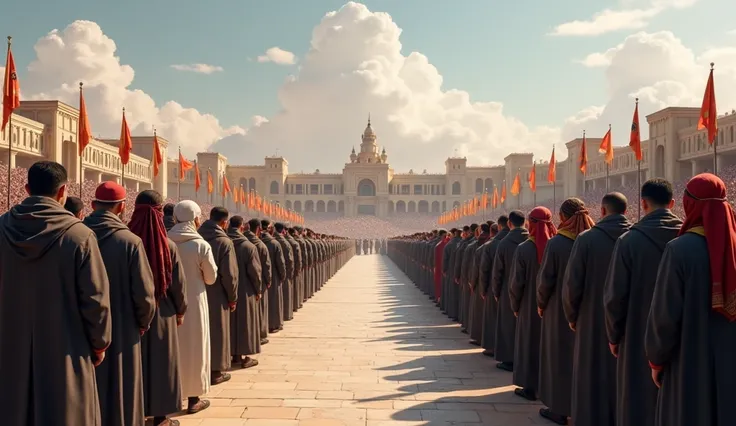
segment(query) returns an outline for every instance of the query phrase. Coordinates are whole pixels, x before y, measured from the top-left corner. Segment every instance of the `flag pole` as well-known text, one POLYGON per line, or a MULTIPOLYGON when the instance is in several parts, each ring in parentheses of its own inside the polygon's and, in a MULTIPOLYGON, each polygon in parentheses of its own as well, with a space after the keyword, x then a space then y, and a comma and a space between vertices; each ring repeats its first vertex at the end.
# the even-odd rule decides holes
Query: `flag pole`
MULTIPOLYGON (((641 218, 641 163, 641 159, 637 159, 637 184, 639 195, 639 202, 637 202, 638 210, 638 220, 642 219, 641 218)), ((637 134, 639 134, 638 118, 638 105, 639 99, 638 96, 635 100, 635 104, 636 130, 637 134)), ((639 140, 638 154, 641 152, 641 141, 639 140)))
MULTIPOLYGON (((714 172, 713 174, 717 176, 718 175, 717 158, 717 139, 718 135, 716 131, 713 137, 713 140, 709 142, 711 142, 713 146, 713 168, 714 172)), ((714 67, 714 63, 712 62, 710 63, 711 69, 711 74, 713 73, 714 67)), ((710 127, 706 130, 710 133, 710 127)), ((715 110, 713 113, 716 114, 715 110)), ((717 116, 715 119, 717 120, 717 116)))
POLYGON ((178 156, 179 164, 177 180, 177 201, 181 201, 180 189, 181 185, 181 179, 182 173, 181 166, 182 168, 181 153, 181 149, 179 145, 178 150, 179 158, 178 156))
MULTIPOLYGON (((607 157, 606 159, 606 192, 610 191, 610 162, 609 164, 607 157)), ((612 141, 612 137, 608 142, 611 148, 607 147, 607 151, 609 148, 612 152, 613 150, 612 141)), ((610 136, 611 129, 611 125, 609 122, 609 134, 610 136)))
MULTIPOLYGON (((83 150, 79 149, 79 198, 83 203, 83 168, 82 164, 83 160, 82 151, 83 150)), ((79 82, 80 97, 80 101, 83 93, 83 82, 79 82)), ((81 145, 81 140, 80 142, 78 138, 77 143, 81 145)), ((80 106, 80 114, 81 112, 81 104, 80 106)))
POLYGON ((517 208, 520 208, 521 199, 523 188, 522 183, 521 185, 520 170, 520 166, 517 170, 517 175, 519 178, 519 192, 517 195, 517 208))
MULTIPOLYGON (((555 174, 554 179, 552 183, 553 189, 553 203, 552 205, 553 209, 552 213, 554 217, 556 206, 556 158, 554 158, 554 164, 550 164, 548 167, 548 176, 549 174, 549 167, 554 167, 555 171, 555 174)), ((555 150, 555 144, 553 144, 553 154, 555 150)))
MULTIPOLYGON (((124 189, 125 187, 125 181, 124 183, 125 175, 125 164, 122 164, 122 160, 121 163, 121 187, 122 185, 124 189)), ((125 107, 123 107, 122 109, 123 115, 123 119, 125 116, 125 107)))
MULTIPOLYGON (((11 172, 12 150, 12 137, 13 133, 12 128, 12 110, 9 116, 7 137, 8 146, 7 177, 7 210, 9 211, 11 207, 11 172)), ((7 56, 9 56, 11 48, 12 40, 12 36, 7 36, 7 56)), ((6 72, 10 72, 10 70, 6 70, 6 72)))

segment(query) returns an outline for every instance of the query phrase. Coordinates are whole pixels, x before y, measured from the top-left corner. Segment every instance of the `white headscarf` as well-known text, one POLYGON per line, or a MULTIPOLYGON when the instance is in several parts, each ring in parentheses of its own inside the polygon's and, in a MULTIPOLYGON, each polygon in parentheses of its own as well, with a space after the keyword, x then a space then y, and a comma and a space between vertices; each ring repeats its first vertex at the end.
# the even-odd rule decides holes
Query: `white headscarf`
POLYGON ((201 214, 201 209, 196 202, 189 200, 185 200, 176 204, 174 208, 174 216, 177 222, 175 226, 169 231, 169 235, 174 241, 178 241, 182 238, 195 238, 199 237, 195 221, 201 214))

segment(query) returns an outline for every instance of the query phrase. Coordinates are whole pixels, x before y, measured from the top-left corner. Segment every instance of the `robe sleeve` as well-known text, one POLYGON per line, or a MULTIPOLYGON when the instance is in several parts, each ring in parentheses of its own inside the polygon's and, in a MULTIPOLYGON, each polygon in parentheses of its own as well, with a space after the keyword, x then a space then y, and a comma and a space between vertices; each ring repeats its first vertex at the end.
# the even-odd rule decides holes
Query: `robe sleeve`
POLYGON ((450 243, 448 243, 443 250, 443 256, 442 271, 443 275, 446 275, 448 271, 449 267, 449 259, 451 254, 451 250, 448 247, 450 243))
POLYGON ((628 253, 628 240, 619 238, 617 241, 612 254, 611 261, 604 286, 604 293, 603 298, 606 329, 609 342, 613 344, 619 344, 625 332, 627 314, 629 302, 630 287, 632 278, 631 273, 631 265, 628 253))
POLYGON ((246 273, 251 284, 256 294, 263 294, 262 271, 261 261, 256 248, 252 245, 247 249, 248 253, 246 265, 246 273))
POLYGON ((684 304, 684 292, 685 284, 681 267, 681 262, 678 262, 670 244, 666 248, 659 266, 653 297, 646 326, 645 339, 645 351, 651 367, 655 369, 660 369, 669 363, 680 344, 682 320, 684 304))
POLYGON ((219 270, 220 282, 226 294, 229 303, 236 303, 238 298, 238 293, 237 291, 239 274, 236 255, 233 243, 228 238, 225 243, 219 270))
POLYGON ((456 257, 453 274, 453 279, 459 281, 462 274, 462 265, 464 257, 465 245, 464 245, 459 249, 457 250, 456 257))
POLYGON ((509 290, 509 294, 511 306, 513 312, 519 312, 520 310, 525 288, 527 284, 526 279, 526 267, 524 257, 521 253, 523 247, 519 246, 515 252, 512 263, 510 275, 509 290))
POLYGON ((481 262, 479 269, 480 290, 482 297, 488 294, 492 272, 491 269, 493 259, 491 259, 490 254, 490 247, 492 243, 488 243, 488 246, 485 245, 482 247, 481 262))
POLYGON ((276 262, 276 270, 279 277, 279 280, 283 282, 287 278, 287 274, 285 261, 283 251, 281 246, 278 242, 274 240, 274 255, 275 259, 271 260, 276 262))
POLYGON ((187 309, 186 284, 186 279, 184 273, 184 269, 179 256, 178 248, 175 244, 169 243, 172 263, 172 282, 169 288, 168 292, 173 302, 175 309, 177 315, 181 316, 185 314, 187 309))
POLYGON ((155 291, 153 274, 144 249, 141 242, 139 240, 133 248, 131 255, 129 267, 131 280, 130 286, 133 305, 137 322, 140 329, 144 330, 148 329, 155 313, 156 306, 155 299, 155 291))
POLYGON ((294 257, 289 243, 286 240, 285 243, 282 247, 284 255, 286 270, 286 275, 289 279, 293 278, 295 273, 294 262, 294 257))
POLYGON ((205 242, 202 246, 203 248, 201 252, 200 259, 200 265, 199 265, 203 280, 206 285, 211 285, 215 283, 217 278, 218 269, 213 256, 211 246, 205 242))
POLYGON ((260 260, 261 258, 262 275, 263 279, 262 282, 263 288, 270 286, 272 282, 272 268, 270 256, 267 248, 264 244, 260 244, 259 249, 261 251, 260 260))
POLYGON ((294 275, 296 276, 302 268, 301 250, 298 244, 294 245, 292 245, 293 257, 294 262, 293 265, 294 275))
POLYGON ((503 254, 503 249, 504 248, 500 247, 496 250, 496 254, 493 263, 491 279, 491 289, 494 297, 499 298, 501 297, 501 291, 503 283, 503 279, 506 265, 505 264, 505 257, 503 254))
POLYGON ((562 301, 564 313, 566 318, 569 323, 576 323, 578 318, 579 313, 585 290, 586 264, 585 254, 587 250, 587 245, 588 235, 583 235, 578 237, 573 245, 563 281, 562 292, 562 301))
POLYGON ((469 277, 469 284, 471 289, 476 290, 477 286, 479 271, 479 260, 480 256, 479 249, 476 249, 471 255, 472 257, 470 266, 469 277))
POLYGON ((92 350, 96 353, 102 353, 107 349, 111 342, 112 335, 111 322, 109 281, 102 257, 97 242, 95 234, 90 231, 86 241, 82 243, 76 259, 77 276, 76 285, 80 315, 83 319, 84 329, 92 350))
POLYGON ((536 283, 537 305, 539 309, 545 310, 550 299, 555 290, 557 279, 558 260, 556 255, 553 250, 555 245, 550 241, 545 248, 537 277, 536 283))

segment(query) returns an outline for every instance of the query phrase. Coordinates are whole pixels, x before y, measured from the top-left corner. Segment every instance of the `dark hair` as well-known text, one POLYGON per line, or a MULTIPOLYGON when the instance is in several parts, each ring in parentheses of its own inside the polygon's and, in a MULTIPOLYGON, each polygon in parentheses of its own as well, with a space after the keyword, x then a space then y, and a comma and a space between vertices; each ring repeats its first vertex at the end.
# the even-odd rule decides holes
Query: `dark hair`
POLYGON ((454 234, 457 230, 458 232, 458 229, 453 227, 454 228, 451 228, 449 232, 453 233, 454 234))
POLYGON ((164 200, 161 194, 154 190, 144 190, 138 194, 135 200, 135 205, 143 205, 158 206, 162 204, 164 200))
POLYGON ((81 199, 77 197, 73 196, 68 196, 65 203, 64 208, 76 216, 80 212, 84 209, 84 205, 81 199))
POLYGON ((466 232, 471 230, 470 226, 466 226, 468 225, 464 226, 463 225, 462 231, 465 231, 466 232))
POLYGON ((171 203, 168 203, 164 205, 163 210, 163 214, 166 216, 173 216, 174 214, 174 212, 175 204, 171 203))
POLYGON ((266 229, 274 223, 267 219, 262 219, 261 221, 261 225, 262 229, 266 229))
POLYGON ((476 223, 474 223, 470 225, 470 230, 473 232, 475 232, 477 229, 479 225, 476 223))
POLYGON ((657 178, 647 180, 642 186, 641 191, 641 198, 646 200, 650 204, 655 207, 667 207, 673 198, 673 189, 671 183, 665 179, 657 178))
POLYGON ((68 182, 67 170, 61 164, 51 161, 38 161, 29 168, 27 176, 28 186, 29 192, 31 196, 38 196, 55 197, 61 187, 68 182))
POLYGON ((627 198, 622 193, 618 192, 612 192, 605 195, 602 199, 602 206, 606 209, 607 213, 612 214, 625 214, 627 207, 627 198))
POLYGON ((515 210, 510 212, 508 216, 509 220, 514 226, 515 227, 521 227, 524 225, 525 221, 525 217, 524 213, 518 210, 515 210))
POLYGON ((495 224, 495 222, 493 220, 489 220, 485 222, 489 225, 489 227, 495 224))
POLYGON ((211 209, 209 216, 210 220, 215 221, 213 222, 219 223, 227 219, 229 215, 228 210, 224 207, 220 206, 216 206, 211 209))
POLYGON ((491 225, 491 233, 496 234, 500 231, 499 230, 498 224, 494 223, 495 224, 491 225))
POLYGON ((244 217, 237 215, 235 215, 230 218, 229 222, 229 226, 233 228, 239 228, 243 225, 244 221, 244 217))
POLYGON ((447 234, 447 230, 443 229, 440 229, 439 231, 439 235, 442 236, 446 235, 447 234))
POLYGON ((486 233, 490 232, 490 225, 487 223, 483 223, 480 225, 482 233, 486 233))
POLYGON ((286 228, 285 224, 280 222, 276 222, 274 226, 276 232, 281 233, 286 228))
POLYGON ((506 227, 508 223, 509 218, 505 215, 501 215, 498 219, 498 223, 499 227, 506 227))
POLYGON ((253 218, 248 221, 248 224, 251 231, 255 232, 261 225, 261 223, 260 219, 256 218, 253 218))

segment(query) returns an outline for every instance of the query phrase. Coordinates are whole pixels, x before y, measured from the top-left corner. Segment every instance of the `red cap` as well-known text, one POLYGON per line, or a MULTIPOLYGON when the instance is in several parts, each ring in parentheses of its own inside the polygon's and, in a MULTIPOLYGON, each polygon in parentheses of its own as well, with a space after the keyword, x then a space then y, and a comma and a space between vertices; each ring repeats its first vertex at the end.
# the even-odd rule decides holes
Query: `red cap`
POLYGON ((126 200, 126 191, 124 187, 117 183, 112 181, 107 181, 100 184, 97 188, 95 192, 94 200, 96 201, 108 203, 116 203, 121 202, 126 200))

